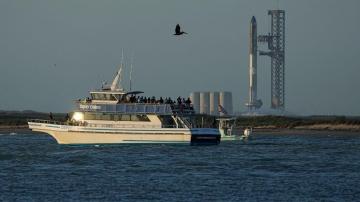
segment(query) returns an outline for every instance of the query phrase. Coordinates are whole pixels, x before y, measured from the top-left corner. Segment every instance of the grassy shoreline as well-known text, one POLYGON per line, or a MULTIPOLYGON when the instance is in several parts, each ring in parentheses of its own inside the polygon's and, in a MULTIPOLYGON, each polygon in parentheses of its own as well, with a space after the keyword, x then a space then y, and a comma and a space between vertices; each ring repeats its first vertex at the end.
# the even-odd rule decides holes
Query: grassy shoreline
MULTIPOLYGON (((251 127, 260 132, 265 131, 272 132, 289 130, 294 131, 335 131, 358 132, 360 135, 360 117, 330 116, 318 116, 296 117, 270 116, 248 117, 239 116, 236 120, 236 126, 241 127, 251 127)), ((47 113, 30 111, 0 111, 0 132, 8 132, 21 131, 32 132, 28 129, 27 120, 30 119, 49 119, 49 114, 47 113)), ((203 115, 195 115, 194 118, 198 124, 204 124, 204 127, 214 127, 214 120, 218 117, 203 115)), ((53 113, 54 119, 58 121, 65 121, 66 113, 53 113)))

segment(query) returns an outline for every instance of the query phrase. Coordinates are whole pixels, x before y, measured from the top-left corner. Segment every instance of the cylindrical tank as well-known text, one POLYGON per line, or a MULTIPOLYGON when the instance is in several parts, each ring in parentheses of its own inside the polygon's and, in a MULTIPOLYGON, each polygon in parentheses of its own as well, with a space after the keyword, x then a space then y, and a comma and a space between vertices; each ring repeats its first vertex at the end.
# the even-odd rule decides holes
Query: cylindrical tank
POLYGON ((208 92, 200 92, 200 114, 209 114, 210 110, 210 93, 208 92))
POLYGON ((194 109, 196 113, 200 113, 200 92, 192 92, 190 95, 190 99, 192 103, 194 109))
POLYGON ((210 92, 210 115, 213 115, 218 116, 219 114, 218 106, 219 104, 219 92, 210 92))
POLYGON ((226 113, 224 111, 219 113, 221 114, 219 115, 232 115, 233 113, 232 99, 232 95, 231 92, 220 92, 219 95, 220 105, 225 109, 226 113))

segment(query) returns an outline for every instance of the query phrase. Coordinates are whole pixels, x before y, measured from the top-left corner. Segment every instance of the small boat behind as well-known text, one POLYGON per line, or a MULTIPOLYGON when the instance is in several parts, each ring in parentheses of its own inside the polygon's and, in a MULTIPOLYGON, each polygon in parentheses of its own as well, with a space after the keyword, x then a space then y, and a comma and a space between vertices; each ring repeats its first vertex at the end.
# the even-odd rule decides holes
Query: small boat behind
POLYGON ((252 128, 237 127, 236 124, 236 117, 231 117, 229 118, 219 118, 219 131, 221 135, 221 139, 222 141, 231 140, 241 140, 249 138, 249 137, 252 133, 252 128))

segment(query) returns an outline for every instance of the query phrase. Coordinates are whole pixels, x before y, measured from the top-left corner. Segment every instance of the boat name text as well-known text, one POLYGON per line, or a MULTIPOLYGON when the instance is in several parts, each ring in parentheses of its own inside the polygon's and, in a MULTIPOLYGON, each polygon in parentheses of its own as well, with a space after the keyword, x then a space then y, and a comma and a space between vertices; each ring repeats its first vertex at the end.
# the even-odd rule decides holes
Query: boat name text
POLYGON ((80 107, 79 105, 80 109, 87 110, 85 109, 96 110, 100 110, 101 108, 101 106, 93 105, 80 105, 80 107))

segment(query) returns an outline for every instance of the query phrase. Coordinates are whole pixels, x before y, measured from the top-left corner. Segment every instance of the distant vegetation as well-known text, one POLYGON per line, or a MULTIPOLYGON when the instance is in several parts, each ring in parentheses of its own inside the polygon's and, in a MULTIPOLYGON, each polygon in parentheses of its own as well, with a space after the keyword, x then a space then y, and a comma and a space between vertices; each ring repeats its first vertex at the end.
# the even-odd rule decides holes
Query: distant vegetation
MULTIPOLYGON (((239 116, 236 120, 236 126, 241 127, 252 127, 265 128, 269 127, 280 128, 284 128, 291 129, 300 126, 307 126, 327 124, 332 125, 356 125, 360 126, 360 117, 331 116, 317 116, 295 117, 273 116, 263 116, 249 117, 239 116)), ((217 117, 209 116, 197 115, 195 119, 198 125, 202 125, 210 127, 214 125, 214 120, 217 117)))
POLYGON ((298 126, 304 126, 313 125, 326 124, 337 125, 341 124, 348 125, 360 125, 360 117, 356 117, 334 116, 317 116, 297 117, 293 117, 273 116, 260 116, 256 117, 240 117, 236 120, 237 125, 244 126, 258 127, 273 126, 277 128, 294 128, 298 126))
MULTIPOLYGON (((251 127, 265 127, 288 128, 290 129, 299 126, 306 126, 322 124, 326 124, 337 125, 341 124, 346 125, 360 125, 360 117, 333 116, 318 116, 296 117, 270 116, 258 116, 256 117, 238 117, 236 121, 236 126, 251 127)), ((28 119, 49 119, 49 114, 40 112, 30 111, 0 111, 0 126, 15 126, 26 125, 28 119)), ((193 118, 197 126, 210 127, 216 127, 218 122, 216 117, 212 116, 200 115, 195 115, 193 118)), ((60 121, 64 121, 66 114, 64 113, 53 113, 54 119, 60 121)))
MULTIPOLYGON (((49 119, 49 113, 47 113, 37 112, 28 110, 26 111, 0 111, 0 125, 3 126, 15 126, 26 125, 28 119, 49 119)), ((65 120, 65 118, 66 114, 60 113, 53 113, 53 115, 54 119, 59 120, 65 120)))

